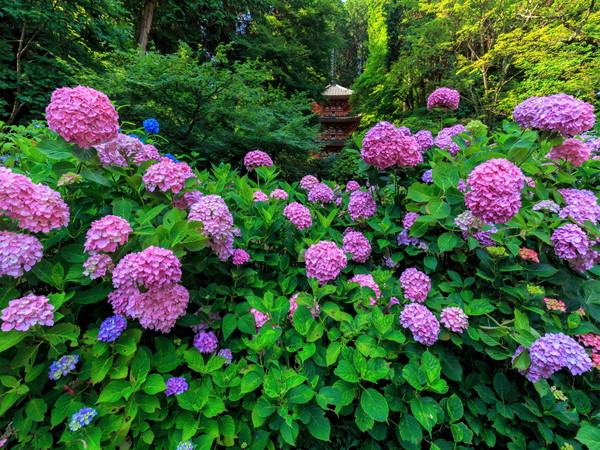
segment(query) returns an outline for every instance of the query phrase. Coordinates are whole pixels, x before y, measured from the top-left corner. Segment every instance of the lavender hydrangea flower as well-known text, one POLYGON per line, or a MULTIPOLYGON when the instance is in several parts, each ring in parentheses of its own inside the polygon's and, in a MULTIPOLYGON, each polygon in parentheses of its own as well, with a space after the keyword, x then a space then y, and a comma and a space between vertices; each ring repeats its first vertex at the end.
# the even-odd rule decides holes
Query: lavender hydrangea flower
POLYGON ((400 323, 404 328, 408 328, 412 333, 415 340, 425 345, 431 345, 437 341, 440 330, 440 325, 437 319, 427 307, 418 303, 412 303, 405 306, 400 315, 400 323))
POLYGON ((90 424, 94 417, 98 414, 96 410, 92 408, 82 408, 77 413, 73 414, 68 425, 69 430, 73 431, 73 432, 77 431, 83 427, 90 424))
POLYGON ((123 316, 119 315, 115 315, 104 320, 100 326, 100 330, 98 334, 98 340, 105 342, 111 342, 117 339, 127 327, 127 321, 123 316))
POLYGON ((415 268, 408 268, 400 275, 400 282, 404 291, 404 296, 410 301, 423 303, 425 300, 431 288, 431 280, 425 273, 415 268))
POLYGON ((429 169, 422 174, 421 180, 426 183, 429 184, 433 183, 433 169, 429 169))
POLYGON ((71 371, 75 370, 77 364, 79 360, 79 355, 66 355, 61 358, 57 361, 55 361, 50 365, 50 369, 48 375, 49 379, 53 380, 57 380, 63 376, 65 376, 71 371))
POLYGON ((229 349, 221 349, 217 354, 217 356, 227 359, 224 363, 225 367, 231 364, 233 358, 232 351, 229 349))
POLYGON ((543 210, 549 211, 551 212, 558 213, 560 210, 560 206, 556 203, 554 201, 548 200, 542 200, 532 206, 532 210, 538 211, 543 210))
POLYGON ((207 332, 200 332, 194 337, 194 341, 193 345, 202 353, 211 354, 215 352, 217 348, 218 344, 218 339, 212 331, 207 332))
POLYGON ((165 391, 166 396, 178 395, 188 390, 188 384, 185 379, 186 378, 180 377, 173 377, 169 379, 165 383, 167 387, 165 391))

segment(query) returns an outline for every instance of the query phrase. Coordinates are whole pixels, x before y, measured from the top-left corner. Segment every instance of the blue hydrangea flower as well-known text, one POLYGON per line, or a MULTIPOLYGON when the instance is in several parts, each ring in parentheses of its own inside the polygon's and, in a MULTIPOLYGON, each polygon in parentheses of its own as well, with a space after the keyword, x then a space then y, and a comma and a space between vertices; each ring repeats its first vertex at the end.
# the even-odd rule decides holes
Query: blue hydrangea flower
POLYGON ((230 364, 231 364, 233 358, 232 353, 233 352, 229 349, 222 349, 218 352, 217 356, 219 356, 226 359, 228 361, 225 361, 224 365, 226 366, 230 364))
POLYGON ((129 134, 128 136, 139 140, 142 144, 145 144, 145 142, 138 136, 134 134, 129 134))
POLYGON ((433 169, 430 169, 423 173, 423 174, 421 178, 423 182, 428 183, 428 184, 433 183, 433 179, 432 175, 433 169))
POLYGON ((176 450, 193 450, 194 448, 194 446, 191 440, 186 440, 188 441, 181 441, 176 448, 176 450))
POLYGON ((92 408, 83 408, 75 414, 73 414, 68 425, 69 430, 73 431, 73 432, 77 431, 83 427, 90 424, 94 417, 98 414, 96 410, 92 408))
POLYGON ((150 118, 143 121, 143 125, 147 133, 159 134, 159 122, 152 118, 150 118))
POLYGON ((185 379, 186 378, 180 377, 172 377, 166 381, 167 388, 165 391, 166 396, 174 395, 178 395, 188 390, 188 384, 185 379))
POLYGON ((50 369, 48 375, 51 380, 57 380, 61 377, 67 375, 70 371, 75 370, 75 366, 79 359, 79 355, 66 355, 61 358, 57 361, 55 361, 50 365, 50 369))
POLYGON ((100 330, 98 334, 98 341, 111 342, 117 339, 127 327, 127 322, 124 316, 116 315, 111 317, 104 320, 100 326, 100 330))
POLYGON ((178 161, 175 156, 169 153, 165 154, 165 157, 170 159, 177 163, 179 163, 179 159, 178 161))

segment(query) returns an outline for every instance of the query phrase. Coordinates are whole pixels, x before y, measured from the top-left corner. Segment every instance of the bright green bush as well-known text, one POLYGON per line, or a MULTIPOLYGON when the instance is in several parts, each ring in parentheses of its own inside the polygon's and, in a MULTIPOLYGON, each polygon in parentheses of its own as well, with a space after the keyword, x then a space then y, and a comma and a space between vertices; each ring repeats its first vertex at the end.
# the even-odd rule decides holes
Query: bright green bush
MULTIPOLYGON (((249 252, 250 262, 240 265, 221 261, 206 245, 201 223, 188 221, 187 211, 173 207, 173 200, 183 195, 147 190, 142 179, 152 162, 124 167, 101 167, 95 151, 77 148, 42 128, 33 140, 23 129, 4 135, 3 147, 17 157, 6 160, 13 170, 60 191, 72 215, 68 227, 36 235, 44 244, 44 258, 21 277, 2 276, 0 307, 31 292, 48 297, 55 310, 55 325, 0 332, 0 425, 10 448, 176 448, 179 442, 191 439, 196 448, 419 448, 596 448, 600 421, 597 369, 575 377, 565 370, 533 384, 514 368, 527 369, 527 353, 511 362, 518 344, 528 347, 544 333, 600 334, 598 266, 580 275, 553 254, 550 238, 553 230, 566 221, 555 214, 533 211, 531 206, 544 198, 563 202, 556 189, 570 187, 593 189, 600 162, 591 159, 579 167, 544 165, 551 141, 506 121, 501 129, 474 140, 454 158, 438 148, 426 153, 427 164, 384 173, 360 163, 360 178, 369 178, 377 205, 377 215, 354 223, 346 212, 350 194, 337 189, 339 201, 324 205, 307 201, 307 192, 294 183, 279 182, 277 166, 239 173, 228 165, 216 165, 187 180, 185 192, 195 191, 223 197, 240 231, 234 245, 249 252), (127 219, 133 230, 128 242, 110 256, 116 264, 126 255, 153 246, 172 250, 182 263, 182 285, 190 292, 190 305, 172 330, 165 334, 142 328, 136 320, 128 320, 127 330, 114 342, 97 341, 100 324, 113 313, 106 296, 114 289, 110 276, 92 280, 83 275, 84 244, 91 222, 111 214, 127 219), (521 212, 491 235, 496 247, 486 249, 473 237, 464 239, 454 220, 464 209, 464 195, 457 187, 473 168, 490 158, 508 158, 535 180, 535 187, 523 189, 521 212), (437 342, 429 347, 419 343, 397 320, 407 301, 398 277, 407 267, 422 270, 432 279, 425 305, 437 316, 444 307, 459 306, 469 315, 469 328, 461 334, 442 328, 437 342), (372 254, 364 264, 350 260, 335 281, 323 284, 306 275, 305 253, 311 245, 327 239, 341 248, 347 226, 363 233, 371 243, 372 254), (193 327, 203 322, 218 337, 218 349, 231 348, 233 363, 215 354, 201 354, 193 345, 193 327), (313 225, 300 232, 282 213, 293 200, 308 206, 313 225), (65 355, 79 355, 75 370, 56 381, 47 379, 51 363, 65 355), (423 245, 397 245, 406 211, 420 214, 409 233, 423 245), (77 432, 67 429, 71 416, 84 407, 95 408, 99 414, 77 432), (184 376, 190 389, 176 396, 165 396, 166 380, 184 376), (253 201, 257 189, 268 195, 277 187, 289 193, 289 200, 253 201), (372 274, 381 294, 349 280, 357 274, 372 274), (543 296, 565 301, 567 313, 546 310, 543 296), (540 263, 519 257, 522 246, 538 252, 540 263), (258 330, 251 308, 271 318, 258 330), (82 178, 57 187, 62 176, 72 171, 82 178), (421 173, 432 167, 433 184, 420 183, 421 173), (298 293, 298 308, 289 320, 290 297, 298 293), (400 298, 398 305, 389 305, 391 297, 400 298), (321 312, 312 318, 315 301, 321 312)), ((2 215, 0 229, 19 232, 13 221, 2 215)), ((583 224, 589 237, 600 235, 593 223, 583 224)))

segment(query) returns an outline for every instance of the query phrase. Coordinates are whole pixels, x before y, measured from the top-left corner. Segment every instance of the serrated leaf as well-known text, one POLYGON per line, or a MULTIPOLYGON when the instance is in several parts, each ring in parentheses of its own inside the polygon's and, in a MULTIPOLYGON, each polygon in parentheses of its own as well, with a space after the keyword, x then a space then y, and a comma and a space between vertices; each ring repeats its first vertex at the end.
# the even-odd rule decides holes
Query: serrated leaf
POLYGON ((373 388, 368 388, 361 394, 360 403, 365 413, 375 421, 380 422, 384 422, 388 420, 389 409, 387 401, 384 396, 373 388))

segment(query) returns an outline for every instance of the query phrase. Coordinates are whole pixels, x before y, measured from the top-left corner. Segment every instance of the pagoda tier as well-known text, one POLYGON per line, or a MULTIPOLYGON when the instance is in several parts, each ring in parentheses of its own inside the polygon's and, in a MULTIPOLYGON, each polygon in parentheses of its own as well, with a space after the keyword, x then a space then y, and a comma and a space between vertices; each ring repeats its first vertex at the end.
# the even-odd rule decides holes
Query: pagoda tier
POLYGON ((352 115, 349 99, 353 91, 340 86, 336 84, 329 84, 323 93, 326 101, 323 105, 315 104, 313 109, 320 117, 321 129, 319 133, 319 138, 325 145, 323 151, 329 153, 337 153, 343 148, 350 136, 350 134, 356 130, 361 120, 361 115, 352 115))

